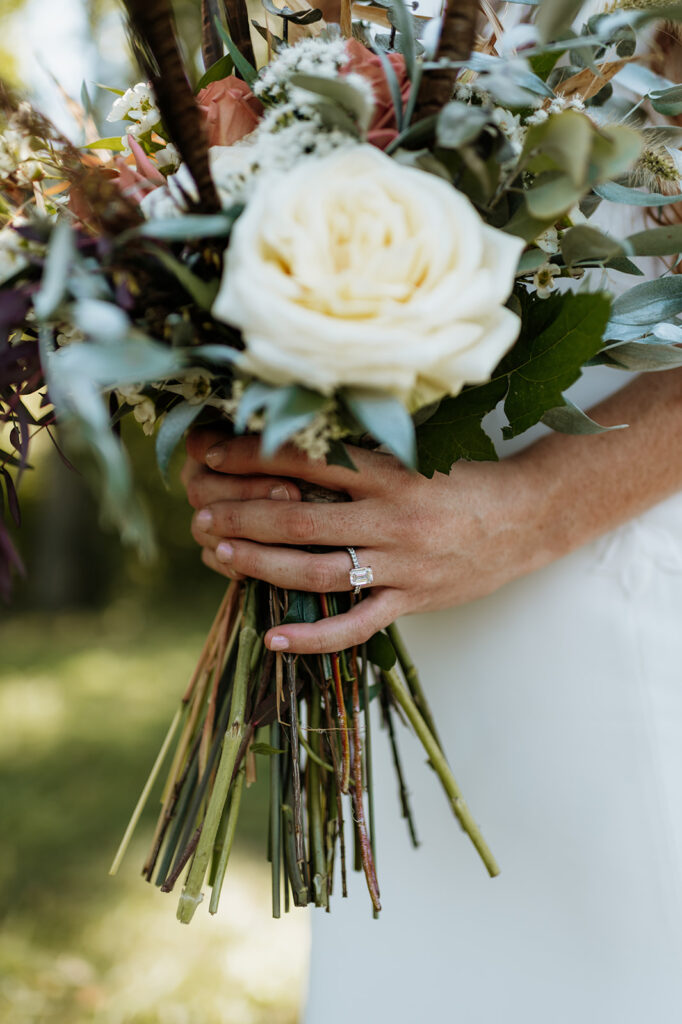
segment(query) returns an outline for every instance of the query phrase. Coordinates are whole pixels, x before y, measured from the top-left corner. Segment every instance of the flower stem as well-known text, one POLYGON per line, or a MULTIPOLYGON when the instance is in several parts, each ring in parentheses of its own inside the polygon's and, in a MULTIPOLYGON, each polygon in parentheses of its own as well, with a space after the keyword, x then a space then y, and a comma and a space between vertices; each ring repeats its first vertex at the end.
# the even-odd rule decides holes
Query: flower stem
POLYGON ((233 844, 239 812, 245 777, 245 771, 243 767, 238 772, 233 788, 228 812, 225 836, 220 851, 214 879, 208 913, 215 914, 217 911, 228 861, 233 844))
POLYGON ((442 751, 442 746, 428 702, 422 686, 415 666, 395 622, 385 629, 395 650, 395 651, 410 692, 421 715, 442 751))
MULTIPOLYGON (((280 753, 271 753, 270 758, 270 833, 271 855, 272 893, 272 912, 273 918, 279 918, 281 914, 280 902, 281 888, 281 869, 282 849, 281 832, 282 804, 280 758, 280 753)), ((279 750, 281 727, 276 718, 270 725, 270 745, 275 750, 279 750)))
POLYGON ((393 669, 381 673, 395 699, 404 712, 426 752, 445 790, 454 813, 474 845, 491 877, 499 875, 499 868, 464 800, 461 791, 437 742, 425 722, 408 690, 400 678, 397 671, 393 669))

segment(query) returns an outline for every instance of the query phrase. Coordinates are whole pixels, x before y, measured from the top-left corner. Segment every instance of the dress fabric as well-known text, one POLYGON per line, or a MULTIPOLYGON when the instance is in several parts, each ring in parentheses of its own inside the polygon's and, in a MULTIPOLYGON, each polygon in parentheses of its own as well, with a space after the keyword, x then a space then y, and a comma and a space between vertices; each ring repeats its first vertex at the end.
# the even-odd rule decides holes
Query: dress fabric
POLYGON ((399 725, 397 729, 421 847, 413 850, 400 809, 387 738, 375 712, 373 734, 378 845, 377 858, 383 910, 375 921, 362 875, 350 871, 350 899, 342 900, 337 879, 331 914, 314 911, 310 988, 304 1024, 441 1021, 473 1024, 678 1024, 682 1018, 682 492, 582 549, 465 607, 403 619, 400 626, 422 677, 454 775, 502 870, 490 880, 472 845, 457 824, 418 743, 399 725))

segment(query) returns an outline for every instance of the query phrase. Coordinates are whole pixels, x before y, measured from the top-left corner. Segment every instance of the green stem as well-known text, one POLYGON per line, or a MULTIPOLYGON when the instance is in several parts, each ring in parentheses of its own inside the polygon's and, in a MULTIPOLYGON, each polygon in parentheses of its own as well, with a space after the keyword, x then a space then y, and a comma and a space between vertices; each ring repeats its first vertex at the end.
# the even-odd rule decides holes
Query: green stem
POLYGON ((396 624, 394 623, 385 628, 395 651, 409 689, 416 705, 430 732, 442 750, 442 746, 428 702, 420 681, 416 667, 408 651, 396 624))
POLYGON ((245 771, 243 767, 238 771, 234 785, 228 813, 226 830, 216 869, 209 907, 209 912, 214 915, 217 911, 226 870, 234 839, 239 812, 245 777, 245 771))
MULTIPOLYGON (((315 750, 315 756, 309 760, 307 768, 308 773, 307 788, 312 870, 311 880, 315 906, 328 907, 328 880, 326 870, 326 861, 324 845, 324 835, 322 817, 320 769, 317 762, 320 758, 315 750)), ((320 696, 316 686, 312 686, 309 705, 309 726, 311 733, 311 743, 319 749, 320 739, 321 711, 320 696)))
MULTIPOLYGON (((362 667, 362 686, 364 710, 365 736, 364 750, 365 754, 365 782, 368 800, 368 824, 370 845, 375 872, 377 863, 376 852, 376 829, 373 780, 372 739, 370 711, 370 699, 368 675, 368 663, 364 644, 361 651, 362 667)), ((373 917, 378 919, 378 911, 373 906, 373 917)))
POLYGON ((438 775, 455 814, 477 850, 491 877, 499 875, 499 868, 467 806, 437 741, 428 727, 410 694, 400 678, 395 668, 382 672, 382 676, 392 692, 393 696, 404 712, 427 753, 433 767, 438 775))
POLYGON ((247 624, 241 629, 228 727, 225 734, 220 761, 201 831, 201 835, 183 891, 178 904, 177 917, 182 923, 189 923, 197 907, 203 898, 201 891, 225 803, 227 799, 245 726, 244 720, 250 667, 253 648, 258 638, 255 628, 250 624, 253 620, 253 585, 245 598, 245 617, 247 624))
MULTIPOLYGON (((282 797, 281 790, 280 753, 273 753, 270 757, 270 837, 272 892, 272 912, 273 918, 279 918, 281 914, 280 900, 281 890, 281 862, 282 854, 281 831, 281 815, 282 797)), ((277 751, 280 746, 280 725, 276 718, 270 725, 270 745, 277 751)))

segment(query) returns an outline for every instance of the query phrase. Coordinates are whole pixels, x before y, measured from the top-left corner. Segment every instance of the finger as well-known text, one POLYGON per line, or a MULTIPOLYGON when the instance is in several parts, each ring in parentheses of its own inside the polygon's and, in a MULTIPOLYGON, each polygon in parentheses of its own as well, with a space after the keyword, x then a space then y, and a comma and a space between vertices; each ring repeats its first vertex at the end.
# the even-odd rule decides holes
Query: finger
POLYGON ((260 452, 260 441, 258 437, 244 437, 216 440, 215 432, 194 431, 188 439, 188 452, 193 458, 205 463, 218 472, 241 475, 266 474, 298 478, 336 490, 345 491, 354 497, 379 493, 388 486, 394 486, 400 474, 408 473, 393 456, 349 446, 349 452, 358 471, 341 466, 328 465, 321 460, 313 461, 293 445, 284 446, 272 459, 265 459, 260 452))
POLYGON ((364 643, 379 630, 386 627, 400 615, 402 598, 399 591, 389 588, 383 588, 372 592, 365 598, 357 603, 347 612, 311 623, 301 623, 274 627, 265 634, 265 644, 269 649, 304 654, 335 652, 364 643))
POLYGON ((190 456, 187 456, 180 473, 180 481, 186 489, 189 483, 195 475, 205 472, 205 467, 198 461, 190 456))
MULTIPOLYGON (((351 590, 350 577, 351 562, 347 552, 310 553, 293 548, 268 546, 242 540, 230 539, 217 542, 214 537, 214 543, 205 545, 214 549, 217 559, 243 576, 258 579, 284 588, 321 593, 347 592, 351 590)), ((357 554, 364 564, 371 564, 376 582, 383 585, 394 582, 384 577, 382 553, 364 550, 357 554)))
POLYGON ((202 466, 200 471, 192 476, 184 483, 189 502, 194 508, 199 509, 217 502, 229 500, 238 501, 245 501, 257 499, 267 499, 279 501, 299 501, 301 496, 299 488, 290 480, 278 477, 262 476, 235 476, 216 473, 202 466))
POLYGON ((361 501, 322 505, 306 502, 274 502, 270 500, 220 501, 201 509, 195 516, 196 525, 203 531, 226 538, 243 538, 269 544, 322 545, 337 547, 366 545, 377 538, 377 528, 369 508, 361 501))
POLYGON ((215 552, 208 548, 203 548, 201 553, 202 561, 210 568, 216 572, 230 579, 242 579, 243 577, 228 566, 218 560, 215 555, 215 552))

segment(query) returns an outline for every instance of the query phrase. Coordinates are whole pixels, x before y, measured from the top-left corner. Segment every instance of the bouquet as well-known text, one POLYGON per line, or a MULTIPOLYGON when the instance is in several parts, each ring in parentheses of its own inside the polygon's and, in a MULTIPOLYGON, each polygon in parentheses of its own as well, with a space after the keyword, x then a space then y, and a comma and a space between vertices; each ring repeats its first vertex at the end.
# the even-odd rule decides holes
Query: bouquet
MULTIPOLYGON (((623 0, 581 24, 579 0, 520 5, 516 23, 504 29, 490 4, 451 0, 443 16, 420 20, 399 0, 341 4, 340 25, 326 24, 317 8, 264 5, 270 20, 256 27, 267 43, 267 58, 257 70, 244 4, 229 0, 223 14, 202 3, 204 76, 192 86, 183 63, 168 0, 126 0, 130 35, 145 81, 117 94, 107 121, 120 124, 119 134, 74 144, 5 87, 0 94, 5 126, 0 139, 0 421, 6 425, 0 472, 8 513, 19 521, 16 482, 27 465, 30 437, 58 423, 62 436, 93 451, 99 464, 102 507, 126 539, 147 550, 153 543, 118 434, 119 421, 131 414, 154 439, 161 474, 187 430, 200 424, 255 437, 264 458, 288 444, 301 465, 321 459, 339 468, 339 491, 326 493, 300 482, 305 501, 341 501, 355 468, 346 444, 381 448, 421 474, 448 473, 455 460, 498 457, 481 421, 502 402, 510 438, 538 423, 573 434, 605 430, 563 396, 585 368, 598 363, 629 372, 682 366, 682 278, 672 273, 638 284, 640 256, 678 257, 682 228, 664 215, 681 197, 680 129, 668 120, 682 113, 682 91, 636 58, 638 32, 653 21, 680 16, 678 7, 623 0), (658 210, 658 224, 618 238, 590 222, 601 203, 658 210), (616 297, 606 272, 619 275, 616 297)), ((454 814, 492 876, 499 870, 453 776, 421 682, 395 624, 366 637, 362 645, 329 654, 297 656, 264 647, 265 632, 283 622, 312 621, 351 609, 375 580, 349 547, 349 582, 344 593, 289 591, 251 579, 230 584, 114 862, 115 871, 165 760, 170 759, 156 829, 143 874, 168 892, 180 887, 178 917, 188 923, 210 885, 210 912, 217 909, 245 786, 258 756, 267 759, 270 783, 269 842, 274 916, 290 904, 329 907, 337 860, 343 895, 350 842, 376 914, 380 908, 373 815, 371 701, 377 701, 391 742, 402 814, 415 835, 394 726, 401 720, 417 735, 454 814)), ((0 520, 0 588, 7 595, 20 558, 0 520)), ((280 512, 290 544, 306 542, 302 505, 280 512)))

